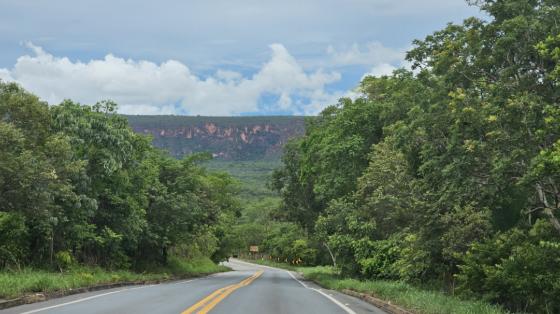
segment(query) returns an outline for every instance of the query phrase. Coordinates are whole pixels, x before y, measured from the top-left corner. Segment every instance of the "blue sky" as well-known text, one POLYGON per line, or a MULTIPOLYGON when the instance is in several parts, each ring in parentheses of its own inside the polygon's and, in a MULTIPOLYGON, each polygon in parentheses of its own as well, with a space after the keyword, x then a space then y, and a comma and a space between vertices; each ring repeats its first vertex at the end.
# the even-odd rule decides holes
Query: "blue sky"
POLYGON ((410 48, 413 39, 420 39, 451 22, 459 23, 468 16, 481 15, 476 7, 469 7, 464 0, 290 0, 279 1, 259 0, 220 0, 192 1, 186 0, 137 1, 0 0, 0 79, 18 82, 53 105, 66 98, 89 104, 104 99, 112 99, 119 103, 121 112, 135 114, 199 114, 204 115, 315 114, 341 97, 352 95, 352 90, 365 74, 379 75, 391 73, 392 69, 406 65, 403 61, 405 51, 410 48))

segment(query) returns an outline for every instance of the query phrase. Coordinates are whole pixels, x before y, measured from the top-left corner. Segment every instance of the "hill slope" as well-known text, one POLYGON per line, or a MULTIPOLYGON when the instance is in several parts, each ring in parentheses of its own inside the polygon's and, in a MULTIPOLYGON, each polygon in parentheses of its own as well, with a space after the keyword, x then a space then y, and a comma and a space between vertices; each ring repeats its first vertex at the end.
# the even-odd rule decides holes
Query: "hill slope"
POLYGON ((278 160, 283 146, 289 138, 299 136, 304 133, 304 123, 305 117, 297 116, 267 116, 233 117, 176 116, 143 116, 126 116, 134 130, 139 133, 152 135, 155 146, 166 149, 174 156, 178 157, 195 152, 210 152, 218 160, 240 160, 244 161, 255 160, 278 160))

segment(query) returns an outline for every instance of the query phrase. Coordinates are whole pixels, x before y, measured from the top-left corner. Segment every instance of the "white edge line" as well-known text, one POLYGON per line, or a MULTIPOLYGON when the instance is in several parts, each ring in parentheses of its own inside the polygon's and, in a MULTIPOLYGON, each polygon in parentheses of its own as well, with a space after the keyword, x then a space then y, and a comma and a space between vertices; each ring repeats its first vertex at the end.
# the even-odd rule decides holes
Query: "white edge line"
POLYGON ((309 287, 306 284, 295 277, 292 272, 286 270, 286 271, 294 280, 298 282, 304 287, 308 289, 313 290, 319 293, 327 298, 337 305, 349 314, 356 314, 353 310, 348 307, 337 300, 333 297, 325 293, 319 289, 309 287))
MULTIPOLYGON (((25 312, 19 314, 29 314, 43 311, 64 306, 82 302, 101 297, 122 292, 128 291, 145 288, 155 286, 154 283, 150 285, 144 285, 140 287, 136 287, 123 289, 106 293, 96 295, 64 303, 58 304, 51 306, 37 309, 25 312)), ((196 278, 194 279, 186 280, 172 283, 170 283, 174 285, 179 284, 183 284, 195 281, 201 278, 196 278)))
POLYGON ((123 289, 106 293, 96 295, 76 300, 51 306, 37 309, 21 313, 22 314, 29 314, 43 311, 68 305, 82 302, 101 297, 126 291, 134 290, 154 286, 152 285, 146 285, 148 286, 137 287, 133 288, 123 289))
POLYGON ((197 278, 195 279, 185 280, 172 283, 171 284, 175 285, 179 284, 183 284, 195 281, 200 279, 201 278, 197 278))
POLYGON ((298 279, 294 276, 292 272, 285 270, 293 279, 299 283, 304 287, 308 289, 312 289, 303 282, 298 279))
POLYGON ((356 314, 353 310, 348 307, 337 300, 333 297, 325 293, 319 289, 313 288, 308 288, 315 291, 321 294, 330 300, 344 310, 349 314, 356 314))
POLYGON ((263 265, 249 263, 241 261, 234 261, 250 265, 254 265, 258 266, 287 272, 294 280, 301 284, 304 288, 312 290, 319 293, 324 296, 330 300, 349 314, 357 314, 354 311, 333 297, 325 293, 319 289, 309 287, 303 282, 296 278, 293 274, 293 273, 287 270, 277 268, 263 265))

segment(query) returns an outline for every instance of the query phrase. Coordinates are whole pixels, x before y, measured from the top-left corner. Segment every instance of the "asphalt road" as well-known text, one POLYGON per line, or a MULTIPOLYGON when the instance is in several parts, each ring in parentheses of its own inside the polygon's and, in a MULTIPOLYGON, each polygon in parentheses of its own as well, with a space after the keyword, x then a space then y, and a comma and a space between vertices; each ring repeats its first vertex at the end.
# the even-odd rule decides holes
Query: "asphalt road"
POLYGON ((75 295, 11 308, 0 312, 1 313, 77 313, 81 314, 98 313, 162 313, 179 314, 200 313, 233 314, 288 313, 316 313, 327 314, 332 313, 349 314, 374 313, 379 314, 384 312, 358 299, 333 291, 323 289, 309 282, 303 281, 294 274, 287 271, 233 260, 225 265, 235 270, 202 278, 155 285, 125 287, 75 295))

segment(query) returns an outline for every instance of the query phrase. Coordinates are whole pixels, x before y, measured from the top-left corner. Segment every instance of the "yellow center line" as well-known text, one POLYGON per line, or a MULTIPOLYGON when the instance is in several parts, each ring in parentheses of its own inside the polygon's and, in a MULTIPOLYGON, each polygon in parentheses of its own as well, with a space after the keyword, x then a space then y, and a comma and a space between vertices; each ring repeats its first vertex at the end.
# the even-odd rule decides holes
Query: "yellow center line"
POLYGON ((259 271, 247 278, 240 282, 236 284, 231 285, 218 289, 181 313, 182 314, 189 314, 197 312, 199 314, 206 314, 213 308, 221 301, 234 291, 242 287, 246 286, 250 284, 261 275, 264 271, 260 270, 259 271))
POLYGON ((218 289, 211 294, 204 298, 198 302, 181 313, 182 314, 189 314, 194 313, 195 310, 201 307, 215 297, 224 291, 236 285, 231 285, 226 287, 218 289))

